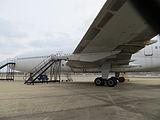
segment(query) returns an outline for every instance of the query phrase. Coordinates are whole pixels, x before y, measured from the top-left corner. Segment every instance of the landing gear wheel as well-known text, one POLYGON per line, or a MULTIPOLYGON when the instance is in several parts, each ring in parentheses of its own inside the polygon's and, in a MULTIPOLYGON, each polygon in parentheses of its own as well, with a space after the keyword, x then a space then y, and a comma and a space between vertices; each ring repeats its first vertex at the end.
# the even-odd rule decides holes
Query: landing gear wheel
POLYGON ((124 77, 120 77, 119 76, 118 81, 121 83, 125 82, 125 78, 124 77))
POLYGON ((96 86, 103 86, 105 83, 103 79, 101 78, 96 78, 94 82, 96 86))
POLYGON ((117 81, 116 78, 112 77, 113 78, 109 78, 106 82, 108 87, 115 87, 113 86, 117 85, 117 81))
POLYGON ((115 77, 111 77, 110 79, 112 79, 115 83, 116 86, 118 82, 116 81, 119 80, 115 77))

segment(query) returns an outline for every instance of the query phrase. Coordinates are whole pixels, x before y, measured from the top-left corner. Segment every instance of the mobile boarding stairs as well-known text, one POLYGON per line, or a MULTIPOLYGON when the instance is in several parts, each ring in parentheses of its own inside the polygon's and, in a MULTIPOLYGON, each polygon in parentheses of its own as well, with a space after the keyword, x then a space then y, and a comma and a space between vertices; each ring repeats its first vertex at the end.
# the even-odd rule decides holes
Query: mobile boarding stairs
POLYGON ((14 73, 15 69, 14 71, 15 67, 15 63, 14 59, 7 59, 7 60, 0 62, 0 80, 14 80, 14 73))
POLYGON ((52 55, 50 56, 45 59, 39 64, 32 69, 31 72, 26 74, 24 78, 25 80, 24 84, 30 84, 39 83, 48 82, 46 83, 51 82, 58 82, 56 81, 60 82, 61 66, 61 61, 63 60, 67 60, 68 58, 64 56, 60 56, 52 55), (47 80, 39 79, 45 77, 44 73, 48 70, 50 69, 50 80, 46 79, 47 80), (51 79, 54 77, 54 80, 51 79))

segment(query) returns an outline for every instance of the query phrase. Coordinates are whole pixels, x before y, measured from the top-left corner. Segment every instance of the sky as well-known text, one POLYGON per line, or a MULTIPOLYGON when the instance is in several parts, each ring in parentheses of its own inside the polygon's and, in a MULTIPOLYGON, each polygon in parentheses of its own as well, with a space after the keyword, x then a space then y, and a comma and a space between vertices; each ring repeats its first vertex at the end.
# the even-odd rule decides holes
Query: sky
POLYGON ((72 53, 86 32, 100 10, 106 1, 107 0, 0 0, 0 60, 4 60, 7 58, 11 58, 21 54, 29 52, 46 51, 52 51, 56 52, 60 51, 64 51, 67 53, 72 53))
POLYGON ((66 53, 72 53, 84 35, 95 18, 106 1, 107 0, 0 0, 0 62, 8 58, 12 58, 16 56, 21 55, 25 53, 30 53, 35 54, 43 52, 44 53, 50 51, 50 53, 54 53, 62 51, 66 53))

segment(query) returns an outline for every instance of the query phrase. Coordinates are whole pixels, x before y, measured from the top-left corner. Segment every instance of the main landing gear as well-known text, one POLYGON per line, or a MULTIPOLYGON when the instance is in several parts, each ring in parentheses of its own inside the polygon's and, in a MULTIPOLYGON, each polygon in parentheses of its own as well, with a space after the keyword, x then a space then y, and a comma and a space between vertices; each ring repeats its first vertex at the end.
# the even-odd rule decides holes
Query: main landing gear
POLYGON ((108 79, 104 79, 101 77, 97 77, 99 78, 96 78, 94 82, 96 86, 104 86, 105 84, 109 87, 113 87, 117 85, 118 82, 121 82, 119 83, 125 82, 125 78, 123 77, 112 77, 108 79))

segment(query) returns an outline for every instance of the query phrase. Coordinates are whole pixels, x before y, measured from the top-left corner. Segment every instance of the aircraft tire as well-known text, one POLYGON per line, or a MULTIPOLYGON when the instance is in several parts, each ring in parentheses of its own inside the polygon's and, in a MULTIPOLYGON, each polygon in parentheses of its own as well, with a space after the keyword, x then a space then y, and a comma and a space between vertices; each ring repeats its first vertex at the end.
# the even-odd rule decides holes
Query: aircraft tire
POLYGON ((120 77, 119 76, 118 81, 121 83, 125 82, 125 78, 124 77, 120 77))
POLYGON ((109 79, 113 79, 113 80, 115 83, 116 86, 118 82, 117 83, 118 79, 116 77, 112 77, 109 79))
POLYGON ((94 81, 95 85, 98 86, 103 86, 105 83, 103 79, 99 77, 100 78, 96 78, 94 81))
POLYGON ((108 87, 115 87, 113 86, 117 85, 117 79, 113 77, 109 78, 106 82, 108 87))

